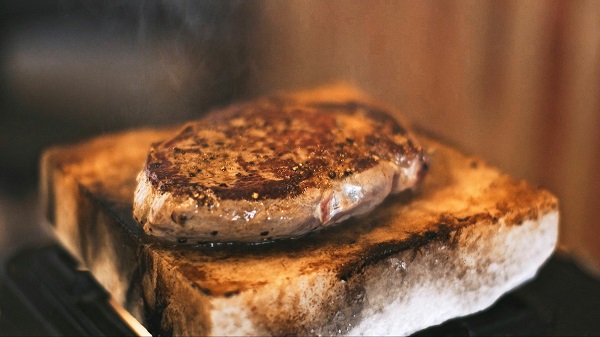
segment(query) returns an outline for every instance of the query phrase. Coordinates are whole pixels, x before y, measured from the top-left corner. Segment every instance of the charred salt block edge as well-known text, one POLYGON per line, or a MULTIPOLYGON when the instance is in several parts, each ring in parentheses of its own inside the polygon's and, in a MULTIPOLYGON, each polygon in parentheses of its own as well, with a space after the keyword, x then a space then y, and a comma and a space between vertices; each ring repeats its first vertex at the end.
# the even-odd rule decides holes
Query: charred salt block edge
MULTIPOLYGON (((47 150, 42 159, 41 193, 44 210, 60 241, 89 268, 102 285, 153 334, 220 335, 319 335, 405 335, 455 317, 483 310, 504 293, 531 278, 555 248, 558 229, 558 201, 549 193, 504 175, 477 158, 465 155, 428 136, 418 135, 422 144, 431 154, 430 171, 418 191, 389 198, 371 214, 347 222, 340 226, 301 238, 258 245, 168 245, 147 236, 132 216, 132 196, 136 185, 135 178, 142 166, 150 143, 163 139, 174 130, 140 130, 97 138, 81 144, 47 150)), ((342 100, 357 95, 351 92, 335 96, 342 100)))

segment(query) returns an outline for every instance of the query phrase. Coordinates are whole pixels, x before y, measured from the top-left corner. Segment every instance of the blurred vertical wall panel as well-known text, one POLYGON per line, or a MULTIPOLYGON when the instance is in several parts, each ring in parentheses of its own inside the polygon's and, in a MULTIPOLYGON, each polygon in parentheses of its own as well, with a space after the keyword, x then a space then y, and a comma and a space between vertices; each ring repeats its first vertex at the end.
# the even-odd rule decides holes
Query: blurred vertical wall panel
POLYGON ((600 131, 599 97, 600 91, 600 4, 596 0, 586 2, 569 2, 570 8, 564 13, 566 22, 564 37, 565 50, 564 77, 565 84, 563 88, 564 99, 561 116, 565 139, 565 143, 559 168, 559 175, 553 183, 562 192, 565 214, 564 241, 576 247, 581 246, 580 252, 583 258, 589 261, 596 255, 596 262, 600 260, 600 190, 594 188, 593 177, 598 164, 592 160, 600 150, 597 135, 600 131))
POLYGON ((482 156, 490 162, 513 175, 550 189, 561 199, 561 245, 573 251, 591 266, 600 264, 600 164, 600 1, 563 2, 559 1, 320 1, 284 2, 262 1, 257 32, 253 94, 260 94, 279 89, 291 89, 339 81, 355 83, 373 95, 397 107, 414 122, 439 134, 468 151, 482 156))

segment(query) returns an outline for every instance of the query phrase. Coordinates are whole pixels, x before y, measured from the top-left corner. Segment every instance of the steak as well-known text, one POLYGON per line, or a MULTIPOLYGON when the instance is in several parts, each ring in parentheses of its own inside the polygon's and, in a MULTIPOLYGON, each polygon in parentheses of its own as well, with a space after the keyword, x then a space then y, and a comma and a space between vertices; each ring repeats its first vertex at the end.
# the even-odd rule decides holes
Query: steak
POLYGON ((291 98, 271 97, 234 105, 212 113, 203 119, 186 124, 170 139, 152 145, 142 171, 138 174, 134 202, 134 216, 148 234, 175 242, 258 242, 298 236, 339 223, 350 217, 370 212, 389 195, 415 188, 427 169, 424 152, 404 126, 380 108, 355 101, 339 102, 298 102, 291 98))

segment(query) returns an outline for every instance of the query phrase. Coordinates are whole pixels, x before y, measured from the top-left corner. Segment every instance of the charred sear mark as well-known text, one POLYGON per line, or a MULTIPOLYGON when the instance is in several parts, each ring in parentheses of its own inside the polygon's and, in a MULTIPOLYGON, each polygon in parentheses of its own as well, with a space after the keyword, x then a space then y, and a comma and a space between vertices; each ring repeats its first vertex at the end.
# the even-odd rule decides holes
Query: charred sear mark
POLYGON ((174 211, 171 214, 171 220, 176 223, 182 226, 184 226, 188 219, 188 218, 187 214, 183 213, 179 213, 174 211))
POLYGON ((238 289, 234 290, 227 291, 222 295, 226 298, 232 297, 239 294, 240 292, 240 290, 236 290, 238 289))
POLYGON ((346 265, 338 272, 338 279, 347 281, 351 276, 363 270, 368 266, 383 259, 403 251, 410 250, 417 252, 425 246, 435 242, 439 242, 450 243, 454 233, 457 229, 442 223, 440 223, 431 230, 421 233, 411 233, 409 237, 405 240, 380 243, 372 246, 365 249, 364 259, 359 259, 357 263, 346 265))
POLYGON ((442 214, 435 223, 427 228, 432 228, 423 232, 418 232, 410 233, 407 239, 400 241, 385 242, 366 248, 366 253, 362 259, 358 259, 358 263, 345 265, 338 273, 339 280, 347 280, 353 275, 360 272, 370 265, 390 256, 405 251, 412 251, 416 254, 422 253, 422 250, 433 243, 442 243, 450 246, 450 248, 456 247, 461 230, 466 227, 482 222, 495 223, 494 218, 490 213, 479 213, 472 215, 459 217, 449 214, 442 214))
POLYGON ((211 296, 213 295, 210 289, 203 287, 199 285, 195 282, 193 284, 192 282, 192 287, 198 290, 203 294, 207 296, 211 296))

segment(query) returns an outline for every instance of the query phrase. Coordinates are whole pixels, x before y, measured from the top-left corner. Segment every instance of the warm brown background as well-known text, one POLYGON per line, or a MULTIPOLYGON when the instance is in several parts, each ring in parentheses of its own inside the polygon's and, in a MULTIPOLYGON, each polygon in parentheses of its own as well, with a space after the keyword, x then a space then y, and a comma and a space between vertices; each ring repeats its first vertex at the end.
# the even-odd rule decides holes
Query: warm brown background
POLYGON ((351 81, 374 95, 398 108, 413 121, 438 133, 468 152, 479 154, 508 173, 549 189, 560 197, 562 212, 560 242, 589 265, 594 260, 597 272, 600 259, 600 36, 600 2, 594 1, 275 1, 262 2, 260 6, 256 64, 254 92, 265 93, 275 89, 304 87, 339 80, 351 81))

